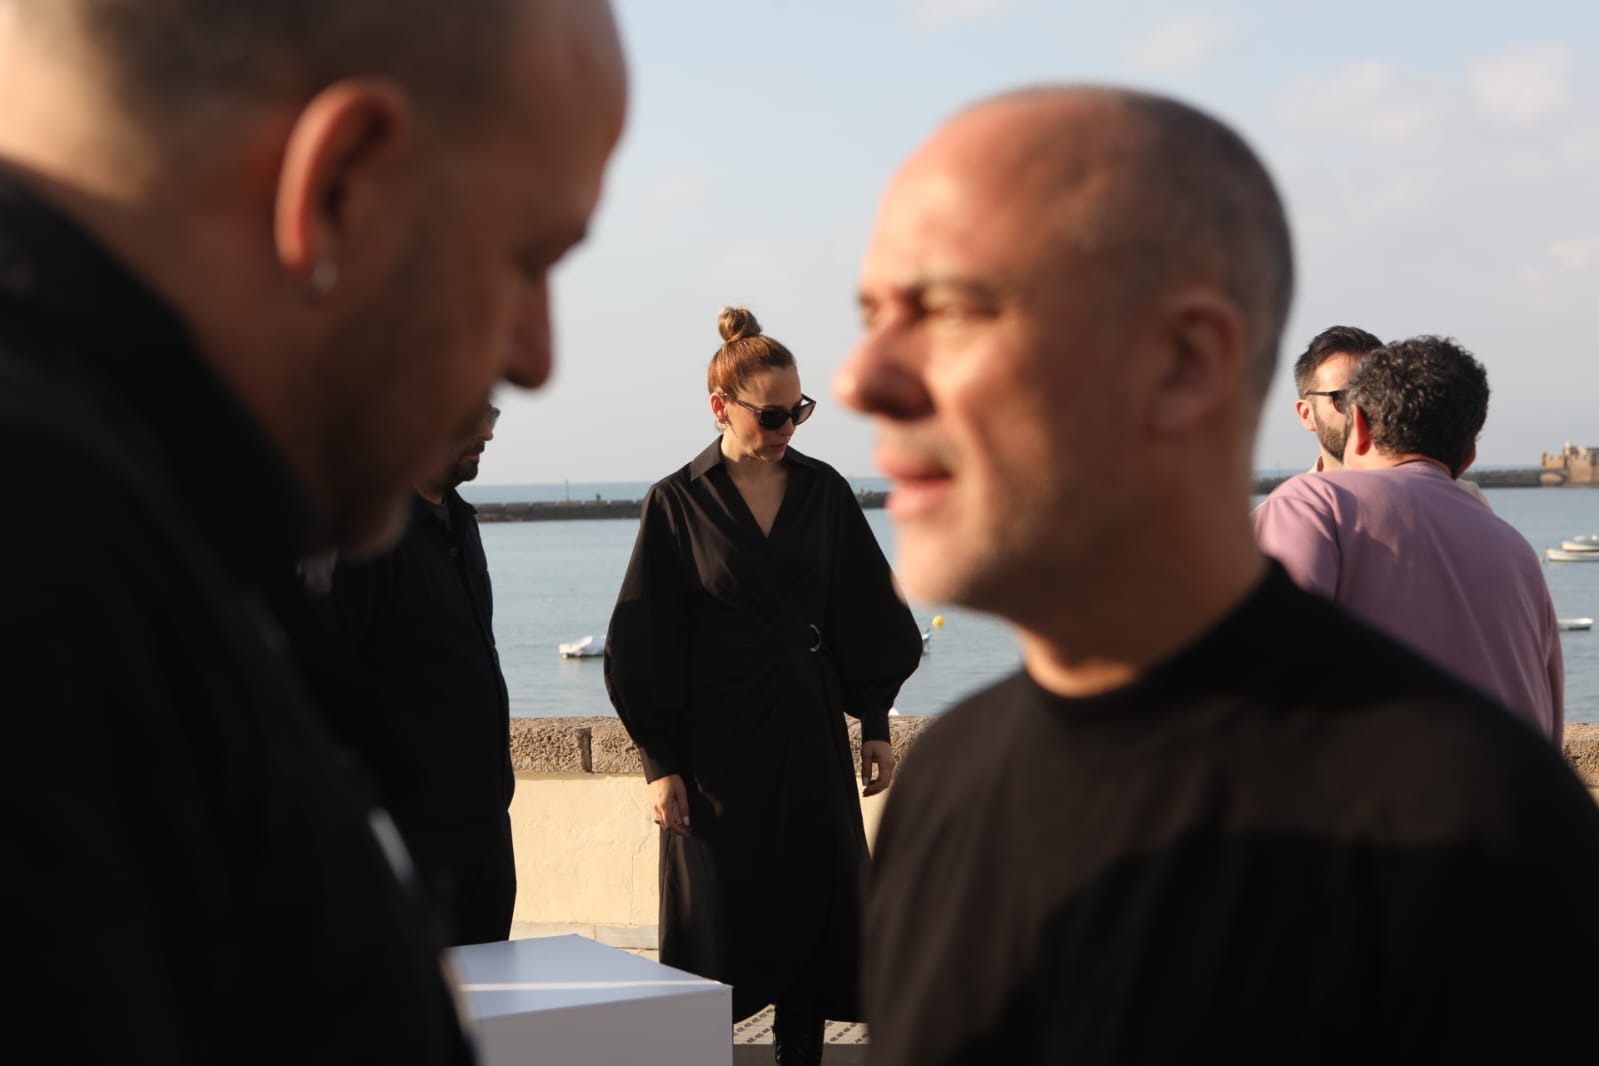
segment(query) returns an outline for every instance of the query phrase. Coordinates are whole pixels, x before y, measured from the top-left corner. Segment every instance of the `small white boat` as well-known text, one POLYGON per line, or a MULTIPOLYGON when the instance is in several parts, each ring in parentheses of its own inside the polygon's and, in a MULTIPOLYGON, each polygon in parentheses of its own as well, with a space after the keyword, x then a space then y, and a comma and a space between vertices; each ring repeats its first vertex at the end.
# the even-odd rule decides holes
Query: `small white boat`
POLYGON ((558 644, 558 648, 562 658, 579 658, 598 657, 603 655, 605 642, 604 636, 587 635, 576 641, 558 644))
POLYGON ((1593 627, 1594 619, 1590 617, 1557 619, 1558 630, 1567 631, 1589 630, 1593 627))
POLYGON ((1561 550, 1576 552, 1599 552, 1599 534, 1594 535, 1580 536, 1562 540, 1560 546, 1561 550))
POLYGON ((1544 550, 1546 560, 1552 562, 1599 562, 1599 551, 1589 550, 1583 550, 1575 551, 1563 549, 1548 548, 1544 550))
POLYGON ((944 620, 942 615, 937 615, 932 618, 930 627, 921 631, 922 653, 927 655, 930 651, 931 643, 934 631, 940 628, 944 625, 944 620))

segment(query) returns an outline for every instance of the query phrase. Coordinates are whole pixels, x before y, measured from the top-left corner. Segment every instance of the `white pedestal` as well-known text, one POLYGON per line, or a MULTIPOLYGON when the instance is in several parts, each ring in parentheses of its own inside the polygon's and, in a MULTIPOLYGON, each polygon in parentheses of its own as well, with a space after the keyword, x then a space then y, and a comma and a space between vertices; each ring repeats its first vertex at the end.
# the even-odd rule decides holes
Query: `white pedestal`
POLYGON ((464 996, 477 1019, 480 1055, 484 1066, 517 1066, 534 1063, 567 1066, 614 1066, 642 1063, 652 1066, 731 1066, 731 988, 574 935, 458 947, 448 951, 464 996))

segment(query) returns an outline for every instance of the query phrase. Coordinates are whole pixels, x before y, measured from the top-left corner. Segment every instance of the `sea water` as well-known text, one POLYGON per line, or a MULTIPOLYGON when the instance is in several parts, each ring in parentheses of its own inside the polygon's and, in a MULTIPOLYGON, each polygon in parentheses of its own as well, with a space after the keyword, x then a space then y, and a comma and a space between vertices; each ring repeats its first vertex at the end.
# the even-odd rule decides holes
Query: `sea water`
MULTIPOLYGON (((495 591, 495 630, 514 716, 610 715, 599 659, 562 659, 557 645, 604 634, 638 529, 635 522, 623 520, 484 522, 481 529, 495 591)), ((928 653, 900 693, 896 706, 902 714, 938 714, 972 691, 1013 671, 1020 664, 1019 646, 1006 626, 992 618, 949 605, 911 602, 918 625, 932 633, 928 653)), ((1519 530, 1541 557, 1543 550, 1577 534, 1599 532, 1599 490, 1564 488, 1507 488, 1485 490, 1494 511, 1519 530)), ((1565 664, 1567 721, 1599 722, 1599 629, 1561 633, 1565 664)), ((464 494, 475 502, 577 499, 633 499, 642 497, 646 483, 524 486, 464 485, 464 494)), ((1559 617, 1599 617, 1599 563, 1545 563, 1543 567, 1559 617)), ((866 518, 886 553, 893 558, 894 530, 884 510, 869 510, 866 518)), ((879 479, 853 479, 859 489, 885 488, 879 479)))

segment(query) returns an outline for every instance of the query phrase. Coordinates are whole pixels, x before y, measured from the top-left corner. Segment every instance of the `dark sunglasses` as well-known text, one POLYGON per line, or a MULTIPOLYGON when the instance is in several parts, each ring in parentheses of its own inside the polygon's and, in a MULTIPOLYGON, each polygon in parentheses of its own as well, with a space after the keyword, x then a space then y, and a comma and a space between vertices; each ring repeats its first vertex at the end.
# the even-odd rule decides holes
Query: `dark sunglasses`
POLYGON ((1306 396, 1323 396, 1328 397, 1336 411, 1340 413, 1345 413, 1345 399, 1348 389, 1339 389, 1337 390, 1312 390, 1302 394, 1306 396))
POLYGON ((770 431, 778 430, 791 418, 796 427, 807 420, 815 409, 816 401, 802 394, 801 401, 792 408, 772 407, 759 407, 732 397, 725 398, 751 412, 761 428, 770 431))

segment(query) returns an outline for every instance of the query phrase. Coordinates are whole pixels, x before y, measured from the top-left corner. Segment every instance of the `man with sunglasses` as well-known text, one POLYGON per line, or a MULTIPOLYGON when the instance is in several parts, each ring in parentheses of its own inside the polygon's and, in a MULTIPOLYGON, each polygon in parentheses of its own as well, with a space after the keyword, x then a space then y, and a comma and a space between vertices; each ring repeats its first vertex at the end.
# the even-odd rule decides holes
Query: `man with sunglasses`
MULTIPOLYGON (((1293 372, 1299 395, 1295 408, 1302 425, 1317 436, 1320 448, 1316 461, 1309 473, 1343 469, 1348 426, 1347 413, 1347 381, 1363 357, 1381 346, 1381 341, 1373 334, 1357 327, 1339 325, 1331 327, 1318 334, 1295 362, 1293 372)), ((1479 501, 1485 507, 1491 507, 1476 481, 1457 478, 1456 485, 1479 501)))
POLYGON ((1305 429, 1316 434, 1320 450, 1312 471, 1334 470, 1342 468, 1347 424, 1344 407, 1345 385, 1361 357, 1381 346, 1380 339, 1366 330, 1351 326, 1335 325, 1317 334, 1294 363, 1293 374, 1298 396, 1295 405, 1296 413, 1305 429))
POLYGON ((1506 704, 1558 747, 1563 724, 1563 671, 1556 616, 1537 555, 1517 530, 1457 490, 1459 476, 1472 462, 1488 406, 1489 388, 1484 367, 1452 339, 1420 337, 1388 345, 1364 356, 1347 385, 1348 436, 1343 471, 1295 477, 1277 488, 1254 513, 1258 541, 1301 586, 1329 599, 1506 704))
POLYGON ((492 629, 492 588, 474 510, 458 493, 457 485, 473 479, 501 412, 490 406, 471 437, 441 459, 429 478, 415 483, 408 528, 399 545, 376 559, 338 562, 325 606, 336 654, 348 670, 344 694, 324 701, 342 739, 363 757, 435 903, 446 943, 465 944, 507 939, 517 890, 508 808, 515 788, 510 758, 508 697, 492 629))

